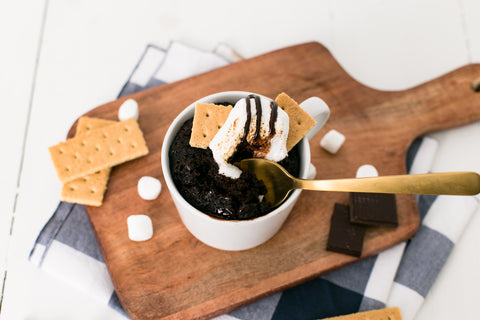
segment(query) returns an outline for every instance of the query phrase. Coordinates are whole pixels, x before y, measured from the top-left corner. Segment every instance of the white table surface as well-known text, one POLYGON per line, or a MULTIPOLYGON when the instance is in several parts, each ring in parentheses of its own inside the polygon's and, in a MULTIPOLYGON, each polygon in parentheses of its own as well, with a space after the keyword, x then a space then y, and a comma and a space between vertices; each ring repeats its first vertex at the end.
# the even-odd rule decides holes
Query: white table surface
MULTIPOLYGON (((213 50, 220 41, 226 43, 247 58, 280 48, 309 41, 317 41, 327 46, 346 71, 363 84, 384 90, 400 90, 419 84, 463 65, 480 61, 480 2, 476 0, 415 0, 393 1, 376 0, 286 1, 231 1, 209 0, 202 1, 168 0, 160 1, 76 0, 22 0, 0 2, 0 85, 2 118, 0 128, 1 145, 0 176, 0 289, 3 285, 0 316, 2 320, 27 319, 124 319, 115 312, 66 284, 36 269, 27 259, 35 238, 58 204, 61 184, 57 179, 46 148, 61 141, 76 118, 94 107, 114 99, 147 45, 152 44, 166 48, 172 39, 206 50, 213 50)), ((480 217, 477 213, 453 251, 416 319, 477 319, 480 278, 480 217)), ((439 155, 434 164, 434 171, 471 170, 480 172, 480 122, 432 135, 440 141, 439 155)))

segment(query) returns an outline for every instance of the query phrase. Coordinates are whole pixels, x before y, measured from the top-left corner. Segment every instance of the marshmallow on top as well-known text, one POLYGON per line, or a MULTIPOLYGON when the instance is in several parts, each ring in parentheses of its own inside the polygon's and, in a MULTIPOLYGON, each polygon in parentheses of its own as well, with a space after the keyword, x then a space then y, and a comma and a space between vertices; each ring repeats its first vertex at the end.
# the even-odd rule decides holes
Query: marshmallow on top
POLYGON ((255 95, 250 95, 245 98, 239 100, 235 105, 224 124, 219 130, 210 143, 208 147, 212 150, 213 156, 219 167, 219 173, 231 178, 236 179, 240 176, 242 171, 234 165, 228 162, 231 157, 238 151, 243 150, 248 150, 253 153, 253 157, 262 158, 278 162, 284 159, 287 155, 287 150, 286 145, 289 129, 289 118, 287 113, 277 106, 274 101, 255 95))

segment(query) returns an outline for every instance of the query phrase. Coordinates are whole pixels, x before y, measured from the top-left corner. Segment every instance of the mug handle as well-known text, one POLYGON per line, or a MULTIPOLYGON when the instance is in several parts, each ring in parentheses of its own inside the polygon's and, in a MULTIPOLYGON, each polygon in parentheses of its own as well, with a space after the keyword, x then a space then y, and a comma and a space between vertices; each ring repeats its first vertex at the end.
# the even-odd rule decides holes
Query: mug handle
POLYGON ((306 111, 312 118, 316 120, 317 123, 314 126, 305 136, 309 140, 315 135, 326 122, 330 115, 330 110, 327 104, 321 99, 317 97, 312 97, 300 103, 300 107, 306 111))

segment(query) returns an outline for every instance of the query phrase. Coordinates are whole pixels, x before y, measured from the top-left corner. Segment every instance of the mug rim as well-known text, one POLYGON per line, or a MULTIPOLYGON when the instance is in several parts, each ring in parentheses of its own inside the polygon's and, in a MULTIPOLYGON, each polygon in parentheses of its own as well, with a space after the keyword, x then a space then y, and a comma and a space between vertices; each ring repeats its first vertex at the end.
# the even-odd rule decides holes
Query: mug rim
MULTIPOLYGON (((297 189, 293 190, 288 198, 279 206, 273 210, 261 216, 244 220, 230 220, 213 217, 208 214, 201 211, 188 202, 178 190, 173 180, 170 169, 169 152, 171 144, 175 136, 179 129, 179 126, 192 117, 197 103, 206 103, 223 102, 220 97, 227 96, 225 97, 239 96, 244 97, 250 94, 255 94, 270 100, 272 99, 260 94, 244 91, 223 91, 206 96, 195 101, 182 110, 175 118, 169 126, 163 140, 161 154, 161 160, 163 175, 168 188, 172 197, 181 201, 183 205, 187 206, 191 213, 209 222, 234 225, 241 224, 245 225, 259 223, 263 221, 279 214, 287 207, 297 200, 303 190, 297 189), (212 98, 218 98, 213 101, 212 98)), ((309 143, 307 139, 303 138, 300 142, 302 146, 300 163, 301 167, 300 178, 306 178, 311 160, 311 156, 309 143)))

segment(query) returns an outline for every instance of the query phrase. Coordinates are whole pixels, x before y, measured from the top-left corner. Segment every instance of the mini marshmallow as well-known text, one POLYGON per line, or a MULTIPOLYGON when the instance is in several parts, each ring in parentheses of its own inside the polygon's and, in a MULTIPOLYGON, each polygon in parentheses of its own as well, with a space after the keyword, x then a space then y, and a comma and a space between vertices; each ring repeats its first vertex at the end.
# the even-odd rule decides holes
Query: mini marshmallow
POLYGON ((153 228, 151 218, 146 215, 131 215, 127 218, 128 234, 130 240, 135 241, 144 241, 150 239, 153 235, 153 228))
POLYGON ((128 119, 133 118, 136 120, 138 120, 139 113, 138 108, 138 104, 135 100, 131 99, 127 99, 127 100, 123 102, 118 111, 118 117, 120 121, 123 121, 128 119))
POLYGON ((308 172, 307 179, 311 179, 309 180, 315 179, 317 172, 316 167, 311 163, 310 163, 308 172))
POLYGON ((327 151, 333 154, 337 153, 337 152, 343 144, 345 140, 345 136, 339 132, 333 129, 328 132, 325 135, 322 139, 319 145, 327 151))
POLYGON ((137 190, 140 197, 145 200, 153 200, 157 198, 161 191, 161 182, 157 179, 153 177, 147 176, 142 176, 144 177, 140 178, 137 184, 137 190))
POLYGON ((357 170, 356 174, 356 178, 375 177, 376 177, 378 176, 378 172, 374 166, 369 164, 367 164, 360 166, 357 170))

